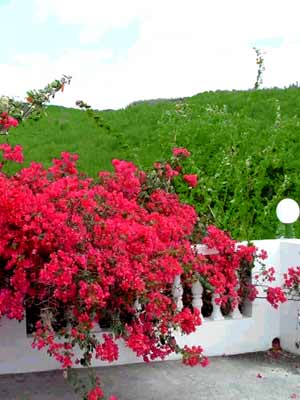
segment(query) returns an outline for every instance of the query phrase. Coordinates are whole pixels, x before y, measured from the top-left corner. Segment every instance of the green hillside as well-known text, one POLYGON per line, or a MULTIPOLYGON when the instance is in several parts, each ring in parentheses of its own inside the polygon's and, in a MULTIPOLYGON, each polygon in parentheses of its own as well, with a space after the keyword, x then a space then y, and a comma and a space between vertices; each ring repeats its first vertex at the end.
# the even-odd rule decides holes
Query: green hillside
MULTIPOLYGON (((149 168, 153 162, 169 157, 174 146, 187 148, 193 153, 190 162, 186 167, 186 173, 198 173, 200 177, 199 186, 188 193, 182 193, 183 200, 193 203, 199 212, 208 216, 210 221, 230 232, 237 239, 250 239, 273 238, 278 234, 278 225, 275 215, 276 204, 282 198, 288 196, 300 201, 300 151, 300 87, 291 87, 286 89, 273 89, 252 91, 210 92, 204 93, 182 100, 139 102, 118 111, 104 111, 100 113, 106 127, 99 127, 84 111, 51 106, 47 110, 48 115, 37 122, 29 121, 9 133, 10 144, 20 143, 24 148, 26 162, 34 160, 49 165, 52 158, 58 157, 61 151, 77 152, 80 156, 79 169, 95 177, 100 169, 109 169, 111 158, 130 159, 143 168, 149 168)), ((297 235, 299 228, 296 223, 295 227, 297 235)), ((1 136, 0 141, 5 142, 5 138, 1 136)))

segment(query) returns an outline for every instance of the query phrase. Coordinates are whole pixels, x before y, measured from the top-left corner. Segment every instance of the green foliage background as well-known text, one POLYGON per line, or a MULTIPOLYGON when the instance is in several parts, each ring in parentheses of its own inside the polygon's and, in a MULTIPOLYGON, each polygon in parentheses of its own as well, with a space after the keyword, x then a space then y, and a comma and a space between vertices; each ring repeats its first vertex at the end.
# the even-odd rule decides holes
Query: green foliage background
MULTIPOLYGON (((275 214, 276 204, 285 196, 300 201, 300 159, 300 88, 293 86, 286 89, 277 89, 222 92, 205 92, 187 99, 138 102, 120 110, 99 112, 100 124, 83 111, 52 106, 47 109, 47 115, 37 122, 30 120, 9 133, 9 143, 23 145, 27 164, 33 160, 49 165, 52 158, 58 157, 61 151, 77 152, 80 156, 79 169, 95 177, 99 170, 111 169, 111 159, 118 158, 134 161, 141 168, 150 168, 153 162, 169 158, 173 147, 187 147, 193 154, 184 164, 184 173, 198 173, 200 182, 195 189, 189 189, 182 181, 176 180, 176 187, 183 200, 193 204, 207 223, 212 222, 231 233, 234 238, 240 240, 266 239, 273 238, 281 233, 275 214)), ((300 235, 299 222, 294 225, 296 236, 300 235)), ((0 136, 1 143, 7 139, 0 136)))

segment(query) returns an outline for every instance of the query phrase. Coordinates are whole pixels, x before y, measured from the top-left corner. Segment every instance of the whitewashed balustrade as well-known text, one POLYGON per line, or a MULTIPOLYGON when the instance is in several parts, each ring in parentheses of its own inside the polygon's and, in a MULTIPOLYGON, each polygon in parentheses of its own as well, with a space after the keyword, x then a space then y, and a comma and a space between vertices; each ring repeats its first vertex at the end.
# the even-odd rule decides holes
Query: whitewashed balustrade
MULTIPOLYGON (((180 331, 173 332, 181 346, 186 346, 202 345, 207 356, 214 356, 264 351, 270 348, 275 337, 280 337, 281 347, 285 350, 300 355, 300 350, 295 347, 295 342, 300 342, 298 314, 299 303, 295 301, 285 302, 278 310, 274 310, 263 298, 259 298, 252 304, 246 301, 243 306, 243 318, 235 319, 233 315, 224 318, 219 306, 215 304, 216 295, 212 295, 213 312, 211 317, 206 317, 206 322, 195 332, 190 335, 182 335, 180 331)), ((59 363, 53 358, 48 357, 44 351, 33 351, 31 347, 32 336, 26 334, 26 321, 17 322, 3 317, 0 322, 0 374, 32 372, 59 369, 59 363)), ((266 250, 269 256, 266 262, 266 267, 275 266, 278 274, 285 273, 290 266, 299 265, 300 240, 292 239, 269 240, 254 242, 255 247, 266 250)), ((113 364, 125 364, 143 362, 143 358, 138 358, 126 345, 123 341, 118 339, 120 359, 113 364)), ((173 297, 179 311, 183 306, 183 289, 179 275, 177 276, 172 289, 173 297)), ((197 283, 192 291, 193 296, 192 303, 195 307, 200 308, 202 299, 201 289, 197 283)), ((92 363, 94 367, 106 366, 107 362, 95 358, 92 363)), ((94 332, 98 340, 102 340, 102 334, 107 331, 107 327, 94 332)), ((200 245, 196 248, 198 252, 209 251, 212 255, 212 250, 200 245)), ((132 304, 139 313, 140 308, 138 299, 132 304)), ((179 359, 181 354, 172 354, 168 359, 179 359)), ((80 352, 76 351, 76 356, 80 357, 80 352)), ((260 264, 255 267, 259 270, 260 264)))
MULTIPOLYGON (((204 289, 202 285, 198 280, 192 284, 192 303, 193 307, 198 309, 201 315, 202 313, 203 300, 202 298, 204 289)), ((182 287, 180 275, 177 275, 174 281, 172 292, 173 297, 177 306, 177 310, 181 311, 183 307, 182 296, 183 298, 183 287, 182 287)), ((220 295, 212 293, 212 306, 213 310, 208 320, 216 321, 220 321, 225 319, 223 315, 221 310, 221 306, 215 303, 215 299, 220 295)), ((218 250, 209 248, 205 245, 196 245, 192 248, 199 254, 206 255, 214 255, 218 254, 218 250)), ((228 318, 236 320, 244 318, 240 311, 237 305, 229 314, 227 317, 228 318)), ((204 317, 202 315, 202 321, 205 321, 204 317)), ((238 286, 234 289, 238 290, 238 286)))

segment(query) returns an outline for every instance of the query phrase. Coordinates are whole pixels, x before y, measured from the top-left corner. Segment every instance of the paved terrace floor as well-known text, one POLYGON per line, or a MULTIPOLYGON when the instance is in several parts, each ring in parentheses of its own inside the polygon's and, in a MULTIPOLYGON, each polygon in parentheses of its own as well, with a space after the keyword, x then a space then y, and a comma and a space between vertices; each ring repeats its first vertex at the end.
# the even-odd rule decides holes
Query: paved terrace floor
MULTIPOLYGON (((271 351, 240 355, 209 358, 211 363, 207 368, 197 367, 192 368, 184 366, 178 361, 162 362, 97 368, 96 371, 101 377, 102 382, 107 394, 115 394, 119 400, 235 400, 277 400, 300 399, 300 357, 282 351, 276 359, 271 351)), ((0 400, 77 400, 78 398, 63 377, 61 371, 47 372, 0 376, 0 400)), ((80 375, 84 374, 84 370, 80 370, 80 375)))

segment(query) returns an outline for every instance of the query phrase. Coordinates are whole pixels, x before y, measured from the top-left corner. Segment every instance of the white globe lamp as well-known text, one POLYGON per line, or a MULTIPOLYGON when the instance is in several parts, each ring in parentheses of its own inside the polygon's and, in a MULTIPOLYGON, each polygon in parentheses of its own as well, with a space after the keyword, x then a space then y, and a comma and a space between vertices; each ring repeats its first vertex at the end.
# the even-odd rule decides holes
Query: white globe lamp
POLYGON ((279 221, 286 225, 285 226, 286 237, 291 237, 292 235, 292 231, 291 224, 295 222, 299 217, 300 213, 300 209, 298 204, 295 200, 288 198, 281 200, 278 204, 276 208, 276 214, 279 221))

